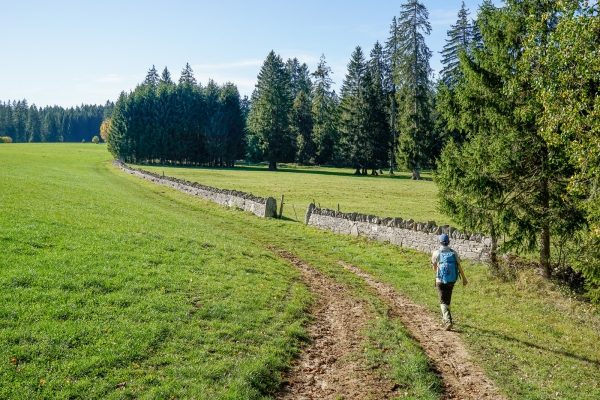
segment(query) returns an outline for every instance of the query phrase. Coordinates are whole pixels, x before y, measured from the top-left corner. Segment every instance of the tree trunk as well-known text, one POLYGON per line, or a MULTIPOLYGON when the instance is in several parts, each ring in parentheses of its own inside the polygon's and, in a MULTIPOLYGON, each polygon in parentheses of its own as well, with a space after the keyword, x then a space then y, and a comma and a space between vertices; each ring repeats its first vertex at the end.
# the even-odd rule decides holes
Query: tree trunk
POLYGON ((372 169, 371 175, 376 176, 378 175, 377 171, 374 169, 372 169))
POLYGON ((360 169, 360 167, 356 167, 356 171, 355 171, 354 175, 359 175, 361 174, 360 169))
POLYGON ((547 223, 545 223, 541 231, 540 236, 540 263, 542 271, 542 275, 547 278, 551 277, 550 252, 550 235, 549 228, 547 223))
POLYGON ((277 170, 277 166, 275 161, 270 161, 269 164, 268 170, 273 171, 277 170))
POLYGON ((420 171, 419 169, 415 169, 412 171, 412 175, 411 180, 420 180, 420 171))

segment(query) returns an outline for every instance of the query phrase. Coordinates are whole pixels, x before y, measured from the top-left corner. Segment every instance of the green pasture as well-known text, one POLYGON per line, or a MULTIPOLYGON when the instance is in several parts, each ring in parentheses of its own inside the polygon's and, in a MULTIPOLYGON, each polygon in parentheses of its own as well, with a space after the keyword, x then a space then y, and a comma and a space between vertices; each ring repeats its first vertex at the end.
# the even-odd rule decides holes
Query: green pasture
MULTIPOLYGON (((278 386, 280 375, 307 340, 302 325, 311 318, 308 312, 312 299, 294 269, 268 249, 279 248, 292 252, 350 288, 353 294, 369 305, 376 317, 366 332, 365 361, 395 381, 410 398, 439 398, 442 386, 430 369, 426 358, 398 321, 387 317, 386 308, 363 283, 340 266, 339 260, 350 262, 392 285, 437 315, 439 310, 427 253, 321 231, 290 220, 266 220, 232 209, 227 209, 123 173, 110 164, 104 145, 13 144, 0 147, 0 255, 0 283, 3 289, 0 302, 0 398, 255 398, 265 398, 278 386)), ((456 289, 452 304, 457 330, 478 363, 510 399, 594 399, 600 397, 600 316, 598 309, 569 296, 559 288, 526 271, 513 280, 501 281, 489 275, 485 265, 468 263, 464 267, 471 284, 456 289)), ((329 187, 336 178, 367 182, 412 183, 408 180, 306 173, 253 171, 262 176, 311 176, 321 188, 329 187)), ((236 187, 235 182, 219 185, 191 177, 184 178, 205 184, 253 192, 259 195, 279 195, 236 187)), ((406 218, 445 221, 435 218, 389 212, 406 218)), ((434 206, 433 194, 425 202, 434 206)), ((237 169, 227 173, 250 172, 237 169)))
MULTIPOLYGON (((275 233, 282 221, 266 221, 232 210, 228 210, 125 175, 112 166, 104 145, 27 144, 2 146, 0 150, 0 203, 2 207, 0 222, 0 271, 0 398, 20 399, 43 398, 142 398, 253 399, 264 398, 277 389, 282 373, 307 340, 303 324, 307 323, 312 296, 299 281, 298 272, 268 249, 270 245, 243 231, 248 221, 265 223, 264 228, 275 233)), ((360 288, 356 294, 373 304, 373 312, 382 318, 373 320, 373 331, 395 336, 397 353, 411 357, 410 366, 401 365, 394 371, 415 370, 403 385, 423 398, 436 398, 441 385, 429 368, 427 359, 400 325, 383 324, 385 309, 360 288)), ((365 350, 365 362, 379 363, 378 333, 365 350)))
POLYGON ((278 171, 269 171, 263 166, 239 166, 235 168, 195 168, 136 165, 135 166, 155 173, 167 175, 213 187, 237 190, 263 197, 274 196, 279 206, 282 194, 285 200, 283 216, 290 219, 302 221, 307 207, 313 201, 322 207, 337 210, 338 204, 342 212, 356 212, 384 217, 400 217, 422 222, 434 220, 441 225, 450 224, 450 219, 437 211, 436 186, 430 179, 429 174, 423 174, 430 180, 410 181, 411 174, 404 172, 396 172, 393 176, 387 173, 377 176, 365 175, 353 175, 354 170, 337 168, 309 167, 296 167, 289 165, 280 165, 278 171))

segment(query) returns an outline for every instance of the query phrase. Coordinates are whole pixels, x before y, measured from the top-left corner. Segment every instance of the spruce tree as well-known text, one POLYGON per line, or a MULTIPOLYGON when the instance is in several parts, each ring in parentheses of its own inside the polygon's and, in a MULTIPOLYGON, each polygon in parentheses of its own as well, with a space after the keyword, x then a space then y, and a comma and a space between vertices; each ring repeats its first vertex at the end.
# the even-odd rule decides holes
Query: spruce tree
POLYGON ((197 85, 197 82, 193 74, 193 71, 188 62, 185 67, 182 71, 179 81, 180 86, 181 85, 189 85, 193 86, 197 85))
POLYGON ((351 57, 348 67, 348 71, 342 84, 341 92, 340 113, 339 127, 340 131, 340 156, 343 163, 356 169, 355 174, 366 174, 366 163, 369 157, 368 152, 366 148, 369 144, 367 127, 367 102, 365 90, 365 75, 367 68, 365 59, 361 47, 357 46, 351 57))
POLYGON ((394 175, 394 169, 396 164, 395 157, 397 146, 397 136, 396 121, 398 105, 396 96, 398 89, 395 76, 399 63, 400 55, 401 36, 395 15, 394 15, 390 28, 390 36, 385 45, 384 53, 386 64, 385 73, 383 83, 384 89, 388 98, 390 119, 389 117, 389 122, 391 137, 390 150, 390 166, 389 173, 394 175))
POLYGON ((171 84, 175 83, 172 81, 171 75, 166 65, 161 75, 160 82, 161 83, 167 84, 171 84))
POLYGON ((435 139, 432 134, 433 126, 431 115, 431 89, 430 84, 431 70, 429 62, 432 54, 425 42, 423 34, 429 35, 431 31, 431 26, 428 20, 429 13, 423 4, 416 0, 412 0, 402 5, 397 27, 400 33, 398 63, 395 73, 395 81, 400 90, 397 94, 400 120, 399 155, 404 166, 413 172, 412 179, 420 179, 420 170, 423 166, 433 164, 433 155, 431 149, 435 139))
POLYGON ((151 69, 149 70, 143 83, 154 87, 158 86, 159 82, 160 82, 160 78, 154 65, 153 65, 151 69))
MULTIPOLYGON (((469 229, 481 231, 492 236, 493 242, 503 233, 510 239, 502 246, 506 249, 513 247, 528 251, 537 249, 543 273, 547 276, 551 275, 550 252, 551 235, 569 237, 582 221, 582 215, 565 194, 571 167, 566 162, 565 148, 549 144, 541 138, 540 121, 541 109, 532 80, 525 71, 518 73, 524 52, 523 38, 537 34, 537 41, 546 41, 552 28, 552 15, 556 15, 556 4, 552 2, 539 3, 533 0, 508 0, 505 7, 497 8, 488 2, 481 7, 477 22, 483 40, 472 49, 472 58, 464 52, 459 55, 462 77, 454 88, 452 101, 440 108, 452 129, 461 129, 467 136, 463 145, 451 145, 444 150, 438 170, 438 183, 442 209, 469 229), (527 22, 532 15, 536 22, 532 24, 527 22)), ((531 69, 531 63, 527 63, 527 70, 531 69)))
POLYGON ((383 47, 377 41, 370 54, 370 59, 367 65, 367 70, 369 73, 369 80, 365 81, 366 101, 368 113, 367 120, 369 136, 369 146, 371 149, 369 163, 369 167, 373 169, 373 175, 376 168, 381 172, 381 168, 387 164, 389 159, 389 151, 391 143, 391 137, 388 120, 387 109, 387 95, 385 85, 385 81, 387 73, 387 65, 385 60, 383 47))
POLYGON ((312 113, 313 117, 313 140, 315 147, 315 160, 317 164, 323 164, 332 161, 333 157, 335 144, 337 143, 336 118, 336 97, 335 92, 330 89, 333 82, 330 76, 333 72, 326 62, 326 57, 322 55, 316 70, 312 74, 314 82, 312 113))
POLYGON ((28 113, 26 127, 26 137, 28 142, 41 142, 42 140, 40 115, 36 106, 34 104, 28 109, 28 113))
POLYGON ((469 47, 475 39, 473 25, 468 19, 469 13, 463 0, 460 11, 458 13, 458 18, 456 24, 451 26, 451 30, 447 31, 448 38, 441 54, 443 59, 441 61, 444 66, 440 73, 440 78, 450 90, 455 85, 460 76, 459 61, 459 54, 464 51, 468 51, 469 47))
POLYGON ((294 154, 294 142, 290 127, 290 120, 293 102, 291 83, 289 74, 280 56, 271 51, 263 64, 257 78, 256 87, 252 95, 252 106, 248 118, 248 129, 255 138, 269 164, 269 170, 277 170, 277 162, 288 159, 294 154))
POLYGON ((312 113, 312 104, 308 95, 302 90, 297 93, 292 110, 292 116, 291 120, 292 124, 292 133, 296 138, 296 146, 297 150, 296 161, 301 164, 306 164, 311 162, 315 155, 315 146, 312 137, 314 120, 312 113))

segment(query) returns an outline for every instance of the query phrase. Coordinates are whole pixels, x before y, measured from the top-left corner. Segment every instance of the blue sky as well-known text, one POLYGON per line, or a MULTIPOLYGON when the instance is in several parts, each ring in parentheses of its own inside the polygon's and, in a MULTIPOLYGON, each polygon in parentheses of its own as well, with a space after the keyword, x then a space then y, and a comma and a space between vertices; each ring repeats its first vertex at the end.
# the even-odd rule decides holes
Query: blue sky
MULTIPOLYGON (((237 84, 242 95, 251 95, 260 66, 271 49, 285 58, 296 57, 313 69, 323 53, 334 72, 335 89, 341 85, 351 53, 359 44, 367 55, 376 41, 385 42, 392 17, 399 14, 401 1, 306 0, 302 2, 281 0, 157 1, 152 0, 88 1, 14 1, 4 0, 0 6, 0 24, 2 35, 0 49, 0 100, 25 99, 39 106, 54 105, 68 107, 83 103, 102 104, 109 99, 114 101, 122 90, 132 90, 143 78, 153 63, 160 72, 166 65, 177 80, 181 70, 189 61, 199 82, 206 83, 210 77, 220 84, 229 81, 237 84)), ((426 40, 434 55, 430 64, 436 73, 441 68, 439 53, 445 43, 446 32, 455 21, 461 0, 422 0, 429 11, 433 32, 426 40)), ((467 0, 466 4, 474 18, 479 1, 467 0)))

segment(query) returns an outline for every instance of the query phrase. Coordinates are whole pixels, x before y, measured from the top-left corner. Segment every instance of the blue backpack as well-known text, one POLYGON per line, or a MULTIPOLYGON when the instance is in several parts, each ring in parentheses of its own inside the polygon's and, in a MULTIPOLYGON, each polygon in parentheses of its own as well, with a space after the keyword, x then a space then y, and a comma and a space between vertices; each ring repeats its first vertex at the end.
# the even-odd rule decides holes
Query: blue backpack
POLYGON ((450 251, 446 252, 440 252, 440 259, 437 273, 437 277, 443 284, 456 282, 458 278, 458 270, 457 266, 456 257, 454 251, 450 251))

